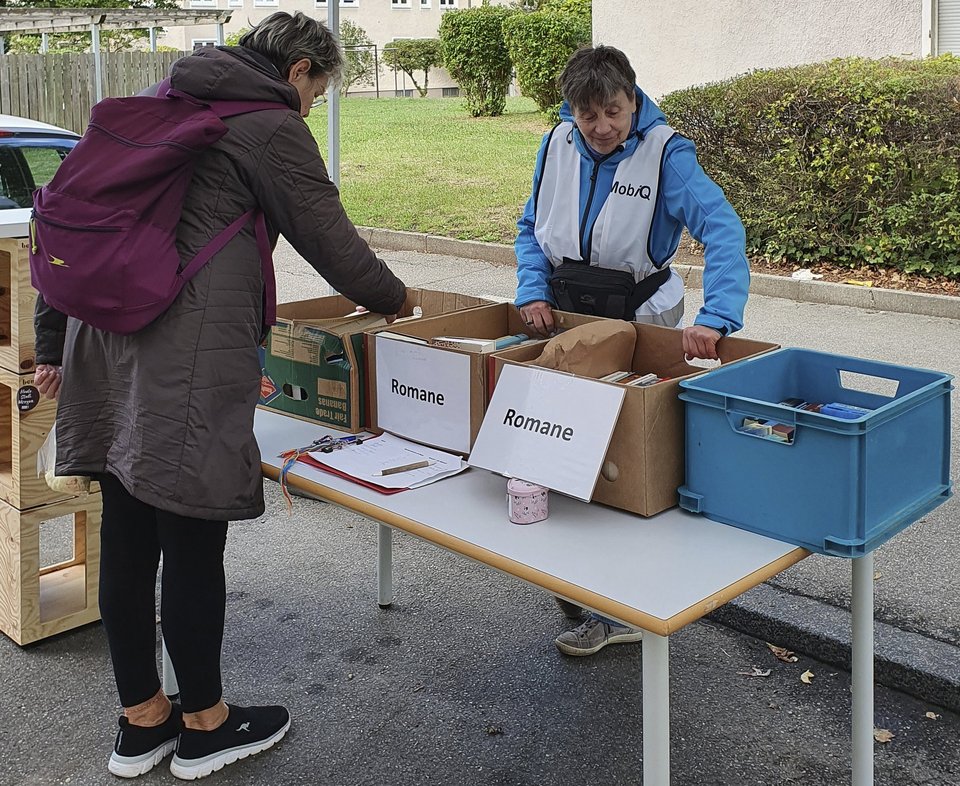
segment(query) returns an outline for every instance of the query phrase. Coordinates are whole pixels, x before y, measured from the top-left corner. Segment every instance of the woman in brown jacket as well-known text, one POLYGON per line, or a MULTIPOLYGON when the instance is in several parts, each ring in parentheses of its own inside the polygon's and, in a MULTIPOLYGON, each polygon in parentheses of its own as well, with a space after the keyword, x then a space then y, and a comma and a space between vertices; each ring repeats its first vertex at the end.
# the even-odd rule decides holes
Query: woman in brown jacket
MULTIPOLYGON (((129 778, 147 772, 177 745, 170 769, 178 778, 195 779, 276 743, 291 725, 284 707, 239 707, 223 701, 220 665, 225 606, 224 549, 228 520, 255 518, 264 512, 260 456, 252 425, 261 382, 257 348, 263 338, 264 284, 253 226, 242 231, 191 280, 165 314, 132 336, 106 333, 53 311, 39 300, 37 314, 37 383, 43 393, 59 396, 57 419, 57 470, 59 475, 91 475, 102 485, 100 607, 124 712, 108 769, 129 778), (163 557, 161 611, 164 639, 178 678, 181 706, 172 705, 162 691, 156 666, 155 583, 161 553, 163 557)), ((405 287, 370 250, 346 215, 305 121, 312 103, 338 81, 344 60, 335 40, 323 24, 301 14, 274 13, 242 38, 239 47, 206 48, 172 66, 171 87, 200 99, 285 102, 290 111, 261 111, 226 119, 229 132, 198 159, 177 232, 180 257, 190 260, 210 239, 252 207, 263 209, 274 242, 280 233, 335 289, 374 312, 395 315, 405 300, 405 287)))

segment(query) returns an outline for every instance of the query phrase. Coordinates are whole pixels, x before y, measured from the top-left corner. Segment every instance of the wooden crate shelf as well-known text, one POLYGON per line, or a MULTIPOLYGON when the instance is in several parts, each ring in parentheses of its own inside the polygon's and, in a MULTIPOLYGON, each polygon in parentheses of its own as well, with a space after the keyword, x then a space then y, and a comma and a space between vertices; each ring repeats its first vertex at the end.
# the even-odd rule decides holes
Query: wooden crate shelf
POLYGON ((25 645, 66 631, 99 619, 98 592, 100 545, 99 531, 102 513, 101 494, 96 493, 22 511, 0 502, 0 630, 20 645, 25 645), (72 559, 50 566, 40 565, 40 530, 43 523, 68 515, 73 516, 74 552, 72 559))
POLYGON ((68 498, 72 495, 53 491, 37 473, 37 455, 55 421, 57 402, 41 397, 35 386, 33 373, 21 376, 0 367, 0 499, 22 510, 68 498))
POLYGON ((36 363, 33 317, 37 294, 31 284, 28 254, 29 247, 27 238, 0 238, 0 366, 19 374, 34 371, 36 363))

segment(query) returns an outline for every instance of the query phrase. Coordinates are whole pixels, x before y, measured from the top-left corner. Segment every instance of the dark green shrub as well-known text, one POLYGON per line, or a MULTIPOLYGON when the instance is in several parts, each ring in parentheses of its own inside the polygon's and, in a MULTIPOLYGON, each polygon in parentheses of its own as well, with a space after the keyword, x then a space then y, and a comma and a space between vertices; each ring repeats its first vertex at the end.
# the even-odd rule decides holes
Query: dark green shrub
POLYGON ((443 16, 439 30, 444 65, 464 92, 467 108, 473 116, 498 116, 503 114, 506 94, 510 82, 512 69, 510 59, 504 40, 502 28, 505 20, 516 12, 501 6, 482 5, 477 7, 447 12, 443 16))
POLYGON ((579 48, 591 44, 591 23, 589 15, 556 10, 548 7, 532 13, 518 13, 504 23, 504 35, 522 93, 535 101, 542 112, 555 123, 562 100, 558 79, 570 56, 579 48))
POLYGON ((750 253, 805 264, 823 262, 852 266, 868 264, 960 278, 960 59, 949 55, 923 61, 846 59, 793 68, 759 71, 719 83, 677 91, 660 102, 672 125, 695 141, 704 168, 723 188, 744 222, 750 253))

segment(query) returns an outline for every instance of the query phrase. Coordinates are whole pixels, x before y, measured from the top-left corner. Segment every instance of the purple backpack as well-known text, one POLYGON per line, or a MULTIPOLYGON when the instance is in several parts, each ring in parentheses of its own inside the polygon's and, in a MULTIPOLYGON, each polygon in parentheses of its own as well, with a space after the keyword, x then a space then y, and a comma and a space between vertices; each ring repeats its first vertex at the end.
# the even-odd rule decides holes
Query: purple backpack
POLYGON ((134 333, 149 324, 169 307, 185 284, 249 222, 254 221, 266 295, 264 320, 266 327, 275 323, 276 302, 272 252, 263 214, 258 208, 247 211, 216 236, 191 260, 181 260, 176 248, 176 230, 197 157, 229 131, 221 118, 269 109, 291 110, 285 103, 218 101, 205 103, 169 87, 169 79, 160 84, 157 95, 105 99, 94 106, 88 129, 48 184, 35 193, 31 223, 30 260, 32 283, 49 305, 98 329, 121 334, 134 333))

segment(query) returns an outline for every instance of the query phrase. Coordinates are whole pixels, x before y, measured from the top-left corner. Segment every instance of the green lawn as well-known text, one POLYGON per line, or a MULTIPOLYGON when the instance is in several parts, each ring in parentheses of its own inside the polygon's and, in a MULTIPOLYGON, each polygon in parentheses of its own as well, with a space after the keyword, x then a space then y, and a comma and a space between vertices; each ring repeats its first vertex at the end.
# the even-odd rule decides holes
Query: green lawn
MULTIPOLYGON (((382 99, 348 98, 341 102, 341 193, 348 214, 356 225, 421 232, 457 238, 512 243, 516 235, 516 222, 530 191, 535 156, 546 125, 530 99, 508 98, 506 115, 496 118, 470 118, 460 99, 382 99)), ((308 120, 326 157, 326 111, 315 111, 308 120)))

